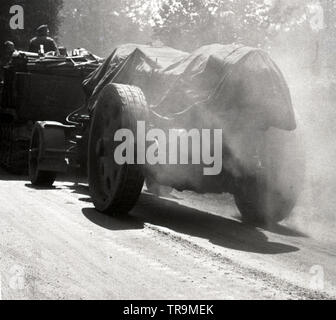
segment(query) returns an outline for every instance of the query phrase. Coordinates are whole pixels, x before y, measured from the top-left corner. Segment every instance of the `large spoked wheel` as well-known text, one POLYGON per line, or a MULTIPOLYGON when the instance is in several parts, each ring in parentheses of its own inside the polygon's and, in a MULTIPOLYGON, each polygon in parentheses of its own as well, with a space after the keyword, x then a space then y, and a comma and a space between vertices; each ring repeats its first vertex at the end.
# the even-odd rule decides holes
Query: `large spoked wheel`
MULTIPOLYGON (((144 179, 141 166, 132 163, 118 164, 115 160, 114 154, 117 147, 121 142, 114 142, 114 135, 118 129, 129 129, 136 138, 136 129, 137 121, 145 121, 146 117, 146 102, 143 94, 140 89, 132 86, 117 84, 108 84, 100 94, 96 103, 90 130, 88 157, 89 184, 91 197, 97 210, 103 213, 111 215, 120 215, 128 213, 134 206, 140 195, 144 183, 144 179)), ((135 144, 134 146, 135 154, 137 149, 135 144)))
POLYGON ((58 173, 52 171, 40 170, 39 166, 43 151, 43 145, 44 141, 43 134, 43 128, 38 122, 34 128, 32 134, 29 153, 29 177, 32 185, 36 186, 47 187, 51 187, 55 181, 58 173))
POLYGON ((244 221, 260 224, 267 225, 279 223, 289 217, 293 211, 303 187, 305 170, 305 161, 304 156, 303 143, 296 132, 288 132, 272 128, 265 132, 263 139, 262 148, 260 151, 260 170, 254 175, 247 175, 240 185, 234 197, 237 206, 242 215, 244 221))

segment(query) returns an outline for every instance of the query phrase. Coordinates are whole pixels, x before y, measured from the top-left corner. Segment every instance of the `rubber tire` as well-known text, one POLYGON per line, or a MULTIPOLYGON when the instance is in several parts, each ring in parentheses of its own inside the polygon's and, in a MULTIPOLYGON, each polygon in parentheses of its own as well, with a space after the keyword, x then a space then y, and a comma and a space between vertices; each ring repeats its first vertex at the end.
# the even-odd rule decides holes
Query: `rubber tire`
POLYGON ((235 201, 244 221, 260 225, 270 225, 278 223, 290 217, 301 193, 304 185, 305 167, 305 157, 303 141, 301 136, 296 132, 288 132, 272 128, 265 132, 263 145, 263 149, 261 153, 261 161, 263 168, 258 174, 245 177, 236 191, 234 195, 235 201))
POLYGON ((108 84, 102 91, 97 99, 90 128, 88 155, 88 173, 90 194, 96 209, 101 212, 108 215, 114 216, 127 214, 135 205, 141 193, 144 183, 144 178, 142 169, 139 165, 133 164, 118 165, 114 159, 114 152, 116 145, 113 141, 115 131, 122 128, 129 129, 136 135, 136 131, 137 121, 146 121, 147 113, 147 106, 145 98, 142 92, 139 88, 133 86, 118 84, 108 84))
POLYGON ((42 142, 43 144, 42 131, 43 129, 40 124, 37 123, 34 127, 31 140, 29 154, 29 178, 33 186, 42 187, 51 187, 55 181, 57 177, 57 173, 49 171, 42 171, 38 169, 38 162, 42 152, 42 142))

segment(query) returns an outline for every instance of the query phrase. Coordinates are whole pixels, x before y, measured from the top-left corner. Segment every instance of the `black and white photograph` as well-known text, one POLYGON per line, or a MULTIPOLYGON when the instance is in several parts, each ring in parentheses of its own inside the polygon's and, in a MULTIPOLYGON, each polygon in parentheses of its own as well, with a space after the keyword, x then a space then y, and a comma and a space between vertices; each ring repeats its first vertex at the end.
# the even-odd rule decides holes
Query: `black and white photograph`
POLYGON ((216 301, 336 300, 336 0, 0 0, 0 300, 58 301, 89 300, 119 301, 122 305, 113 315, 118 319, 205 316, 210 319, 218 319, 216 301))

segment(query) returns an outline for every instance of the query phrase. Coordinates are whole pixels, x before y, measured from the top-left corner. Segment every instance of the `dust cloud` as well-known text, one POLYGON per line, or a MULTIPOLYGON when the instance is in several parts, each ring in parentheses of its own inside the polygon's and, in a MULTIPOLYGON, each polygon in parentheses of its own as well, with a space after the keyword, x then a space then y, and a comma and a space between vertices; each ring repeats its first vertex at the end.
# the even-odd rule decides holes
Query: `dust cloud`
POLYGON ((336 188, 336 141, 335 137, 336 123, 336 88, 332 68, 328 67, 324 59, 315 55, 315 43, 311 43, 296 50, 292 43, 287 42, 287 47, 292 46, 293 51, 285 50, 280 47, 275 49, 271 55, 284 73, 290 88, 298 123, 298 133, 305 150, 306 173, 305 177, 304 188, 293 214, 288 223, 308 235, 321 240, 335 239, 336 217, 336 200, 335 196, 336 188))

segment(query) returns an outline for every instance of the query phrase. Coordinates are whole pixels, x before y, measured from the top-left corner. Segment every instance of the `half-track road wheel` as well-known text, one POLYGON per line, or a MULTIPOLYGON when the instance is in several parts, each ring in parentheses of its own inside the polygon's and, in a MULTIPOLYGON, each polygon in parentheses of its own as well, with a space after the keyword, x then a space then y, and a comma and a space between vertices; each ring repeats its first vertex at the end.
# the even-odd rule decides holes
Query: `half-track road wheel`
POLYGON ((62 171, 63 166, 65 166, 64 156, 63 152, 65 141, 64 131, 61 124, 52 122, 37 122, 33 128, 29 154, 29 177, 31 182, 34 186, 51 187, 57 178, 57 172, 62 171))

